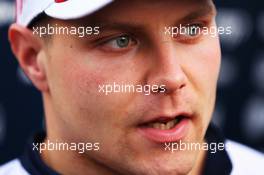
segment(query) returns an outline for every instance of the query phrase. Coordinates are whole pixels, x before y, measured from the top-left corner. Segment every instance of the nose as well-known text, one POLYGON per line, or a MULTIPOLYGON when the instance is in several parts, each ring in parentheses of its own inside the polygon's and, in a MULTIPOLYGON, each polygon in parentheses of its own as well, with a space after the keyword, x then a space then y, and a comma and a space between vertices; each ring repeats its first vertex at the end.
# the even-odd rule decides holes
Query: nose
POLYGON ((184 66, 182 62, 181 63, 182 56, 178 55, 176 50, 172 44, 163 44, 163 46, 156 49, 155 54, 151 54, 155 57, 153 58, 152 58, 154 63, 151 65, 153 65, 150 71, 149 72, 147 79, 147 83, 151 85, 156 85, 165 87, 165 93, 168 94, 174 93, 181 90, 186 86, 187 80, 186 74, 184 70, 184 66))

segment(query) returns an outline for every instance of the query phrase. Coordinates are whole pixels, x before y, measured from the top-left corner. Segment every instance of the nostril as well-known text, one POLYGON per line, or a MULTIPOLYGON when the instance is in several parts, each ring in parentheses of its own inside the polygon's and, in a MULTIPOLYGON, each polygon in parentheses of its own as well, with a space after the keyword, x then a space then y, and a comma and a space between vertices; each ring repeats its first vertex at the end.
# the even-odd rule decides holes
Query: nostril
POLYGON ((181 89, 185 87, 185 84, 183 84, 178 88, 181 89))
POLYGON ((178 87, 176 88, 171 89, 173 88, 169 88, 165 87, 163 90, 163 91, 160 92, 164 92, 166 94, 172 94, 181 90, 187 85, 183 84, 178 87), (165 88, 165 92, 164 90, 165 88))
POLYGON ((161 87, 163 88, 159 87, 158 89, 158 93, 166 93, 168 91, 166 87, 161 87))

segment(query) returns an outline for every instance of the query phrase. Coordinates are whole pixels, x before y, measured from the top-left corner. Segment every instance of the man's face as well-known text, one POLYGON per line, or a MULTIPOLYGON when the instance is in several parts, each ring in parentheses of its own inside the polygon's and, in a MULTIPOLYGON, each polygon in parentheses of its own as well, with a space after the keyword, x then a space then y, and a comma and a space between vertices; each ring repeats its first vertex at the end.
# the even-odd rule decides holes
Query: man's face
POLYGON ((53 37, 47 50, 47 55, 50 55, 46 62, 47 76, 49 87, 49 93, 44 94, 45 103, 48 111, 47 120, 48 132, 69 141, 82 142, 100 142, 100 151, 89 151, 84 155, 94 162, 100 163, 101 168, 107 167, 117 172, 125 174, 184 174, 190 171, 198 157, 200 151, 165 151, 165 142, 186 142, 199 143, 203 142, 204 136, 211 117, 215 101, 216 85, 220 64, 220 50, 218 37, 200 34, 181 34, 173 37, 165 33, 165 27, 187 26, 210 27, 215 26, 215 16, 213 4, 209 1, 153 1, 118 1, 91 16, 79 20, 67 21, 54 21, 57 25, 70 26, 81 26, 102 24, 100 34, 81 38, 75 36, 57 35, 53 37), (99 91, 99 86, 110 84, 115 83, 121 85, 165 85, 166 92, 147 94, 135 92, 125 92, 105 94, 99 91), (172 126, 166 131, 161 124, 172 120, 177 117, 182 118, 176 126, 172 126))

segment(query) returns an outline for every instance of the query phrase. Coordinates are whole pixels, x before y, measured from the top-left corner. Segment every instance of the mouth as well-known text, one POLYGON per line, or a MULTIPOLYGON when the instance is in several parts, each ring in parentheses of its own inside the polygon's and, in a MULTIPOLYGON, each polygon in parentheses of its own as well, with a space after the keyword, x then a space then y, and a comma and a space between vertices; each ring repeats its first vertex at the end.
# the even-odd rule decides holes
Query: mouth
POLYGON ((145 122, 139 125, 139 131, 143 136, 144 137, 151 141, 157 142, 160 143, 170 142, 174 142, 178 141, 187 135, 191 119, 190 115, 184 114, 180 114, 182 115, 177 115, 174 117, 159 117, 145 122))
POLYGON ((169 130, 175 127, 184 117, 185 116, 180 116, 172 119, 168 118, 160 118, 151 122, 147 123, 147 127, 151 127, 151 128, 163 130, 169 130))

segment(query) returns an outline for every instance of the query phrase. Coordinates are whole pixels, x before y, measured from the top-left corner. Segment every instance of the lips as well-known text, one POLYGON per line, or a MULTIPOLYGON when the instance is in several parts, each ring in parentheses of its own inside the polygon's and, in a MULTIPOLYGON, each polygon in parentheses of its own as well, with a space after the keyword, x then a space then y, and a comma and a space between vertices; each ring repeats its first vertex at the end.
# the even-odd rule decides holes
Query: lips
POLYGON ((139 125, 139 131, 143 136, 144 137, 151 141, 152 141, 160 143, 169 142, 174 142, 178 141, 184 137, 187 133, 190 123, 191 119, 191 115, 186 113, 180 113, 180 114, 173 116, 155 117, 148 119, 146 119, 146 121, 139 125))

